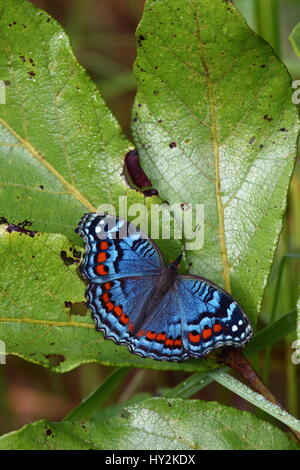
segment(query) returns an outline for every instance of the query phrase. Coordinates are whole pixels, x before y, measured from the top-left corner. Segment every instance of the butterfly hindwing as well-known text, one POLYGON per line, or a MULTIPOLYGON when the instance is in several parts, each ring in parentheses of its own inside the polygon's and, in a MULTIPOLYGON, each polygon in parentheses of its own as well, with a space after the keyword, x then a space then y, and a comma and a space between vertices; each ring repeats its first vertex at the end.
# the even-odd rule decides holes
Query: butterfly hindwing
POLYGON ((131 344, 131 332, 133 329, 142 308, 152 291, 154 286, 154 281, 150 278, 120 278, 122 279, 107 282, 100 284, 90 284, 86 293, 88 302, 88 306, 92 311, 92 315, 96 323, 96 329, 104 332, 106 337, 113 339, 116 343, 127 344, 131 344))
POLYGON ((165 296, 150 318, 146 318, 140 329, 135 332, 135 327, 146 303, 154 292, 156 278, 149 277, 147 278, 124 278, 99 284, 90 284, 87 290, 88 307, 92 309, 92 315, 96 323, 96 329, 104 332, 106 338, 112 339, 118 344, 127 344, 132 353, 160 360, 179 361, 184 359, 188 356, 183 349, 181 338, 181 321, 178 307, 175 303, 171 293, 165 296))
POLYGON ((151 313, 141 326, 137 334, 132 340, 132 348, 134 352, 144 357, 151 357, 157 360, 171 361, 175 361, 179 362, 188 358, 188 353, 184 348, 182 337, 182 324, 179 306, 177 299, 172 288, 170 289, 151 313))
POLYGON ((232 346, 241 347, 249 341, 252 335, 252 330, 248 319, 237 302, 226 292, 221 288, 206 280, 197 276, 181 276, 179 275, 175 284, 177 295, 180 300, 181 315, 185 334, 183 339, 185 347, 190 356, 201 357, 207 354, 214 349, 223 346, 232 346))
POLYGON ((94 213, 89 213, 84 215, 80 222, 76 231, 83 237, 86 244, 86 251, 82 267, 83 274, 90 282, 99 283, 130 276, 137 276, 150 275, 159 273, 162 263, 162 259, 160 253, 157 248, 146 236, 143 232, 139 232, 133 225, 122 219, 109 215, 94 213))

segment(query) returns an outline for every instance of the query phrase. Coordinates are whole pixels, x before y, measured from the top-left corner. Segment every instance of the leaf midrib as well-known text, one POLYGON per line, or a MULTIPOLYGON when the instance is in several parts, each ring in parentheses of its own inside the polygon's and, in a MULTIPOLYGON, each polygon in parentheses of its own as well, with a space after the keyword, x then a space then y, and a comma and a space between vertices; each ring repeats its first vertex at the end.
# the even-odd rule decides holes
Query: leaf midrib
POLYGON ((205 72, 205 78, 207 86, 209 110, 211 126, 211 136, 213 148, 215 167, 215 188, 218 214, 219 224, 220 250, 223 269, 224 287, 230 294, 231 290, 231 286, 229 272, 229 265, 225 233, 224 208, 222 203, 221 190, 220 165, 220 161, 219 146, 217 126, 214 91, 213 90, 213 84, 211 80, 209 67, 205 59, 205 46, 201 38, 200 26, 199 22, 197 6, 194 3, 195 12, 194 16, 195 20, 197 38, 199 46, 199 57, 205 72))
POLYGON ((96 209, 88 199, 84 197, 78 189, 67 181, 42 155, 36 150, 32 144, 22 137, 12 128, 9 125, 4 119, 0 118, 0 123, 20 142, 21 146, 27 150, 31 155, 51 173, 55 176, 58 181, 66 188, 68 193, 80 202, 85 207, 92 212, 96 211, 96 209))
POLYGON ((28 318, 21 318, 5 317, 1 317, 0 319, 0 323, 18 323, 39 324, 45 326, 69 326, 86 328, 95 329, 95 326, 92 324, 80 322, 70 321, 69 322, 65 321, 59 321, 43 320, 28 318))

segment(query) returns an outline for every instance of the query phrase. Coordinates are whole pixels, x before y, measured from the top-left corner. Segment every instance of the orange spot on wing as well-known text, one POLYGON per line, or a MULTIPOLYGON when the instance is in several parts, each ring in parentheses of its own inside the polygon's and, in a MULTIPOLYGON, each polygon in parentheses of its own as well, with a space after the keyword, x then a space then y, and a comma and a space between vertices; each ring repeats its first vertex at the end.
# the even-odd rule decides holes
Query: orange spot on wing
POLYGON ((115 305, 111 302, 107 302, 105 305, 106 309, 109 311, 113 310, 114 306, 115 305))
POLYGON ((182 344, 182 343, 181 339, 176 339, 174 342, 174 346, 179 346, 179 348, 182 344))
POLYGON ((166 339, 166 334, 160 333, 159 333, 156 338, 157 341, 165 341, 166 339))
POLYGON ((110 290, 112 286, 110 282, 106 282, 108 283, 104 283, 104 289, 106 290, 110 290))
POLYGON ((222 328, 221 324, 214 324, 213 329, 214 332, 217 333, 222 330, 222 328))
POLYGON ((100 252, 97 256, 97 261, 98 263, 102 263, 102 262, 106 261, 107 257, 107 254, 104 252, 100 252))
POLYGON ((108 302, 109 300, 109 295, 106 291, 105 293, 101 295, 101 297, 104 302, 108 302))
POLYGON ((196 343, 200 342, 201 337, 200 334, 194 334, 191 332, 189 332, 189 340, 192 342, 196 343))
POLYGON ((206 329, 204 329, 202 333, 203 340, 204 339, 205 339, 209 338, 212 334, 212 329, 210 328, 206 329))
POLYGON ((119 317, 123 312, 123 311, 121 307, 120 306, 120 305, 114 307, 114 311, 119 317))
POLYGON ((154 338, 158 335, 156 334, 158 333, 149 331, 146 333, 146 337, 150 339, 151 340, 156 339, 154 338))
POLYGON ((100 275, 106 275, 108 272, 107 266, 103 265, 104 264, 100 264, 96 266, 96 272, 100 275))
POLYGON ((137 333, 137 337, 138 335, 140 337, 145 335, 145 330, 141 330, 137 333))
POLYGON ((165 344, 167 346, 172 346, 174 344, 174 340, 172 339, 168 339, 170 338, 166 339, 165 344))
POLYGON ((106 241, 101 241, 99 246, 100 248, 100 250, 107 250, 109 246, 109 243, 106 241))
POLYGON ((127 324, 129 321, 129 317, 124 313, 120 316, 120 320, 123 324, 127 324))

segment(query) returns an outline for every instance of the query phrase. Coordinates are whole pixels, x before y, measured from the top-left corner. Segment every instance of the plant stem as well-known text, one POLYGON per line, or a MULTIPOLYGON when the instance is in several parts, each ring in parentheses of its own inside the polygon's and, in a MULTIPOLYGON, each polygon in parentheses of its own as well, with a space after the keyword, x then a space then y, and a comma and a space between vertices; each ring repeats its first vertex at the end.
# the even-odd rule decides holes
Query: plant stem
MULTIPOLYGON (((283 407, 272 394, 268 388, 263 383, 258 375, 244 355, 241 350, 233 347, 227 347, 223 349, 223 355, 224 363, 232 369, 237 370, 247 382, 253 390, 263 396, 269 402, 278 406, 283 410, 286 411, 283 407)), ((300 443, 300 433, 293 428, 289 427, 290 430, 294 435, 300 443)))

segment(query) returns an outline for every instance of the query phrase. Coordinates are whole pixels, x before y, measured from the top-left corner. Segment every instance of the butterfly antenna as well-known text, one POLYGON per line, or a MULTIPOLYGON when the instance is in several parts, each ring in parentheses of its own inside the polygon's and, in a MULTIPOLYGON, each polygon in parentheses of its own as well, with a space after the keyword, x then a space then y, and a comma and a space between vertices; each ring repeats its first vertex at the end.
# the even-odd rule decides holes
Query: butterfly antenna
POLYGON ((182 252, 176 259, 176 260, 171 263, 173 267, 177 268, 179 265, 182 259, 182 252))

